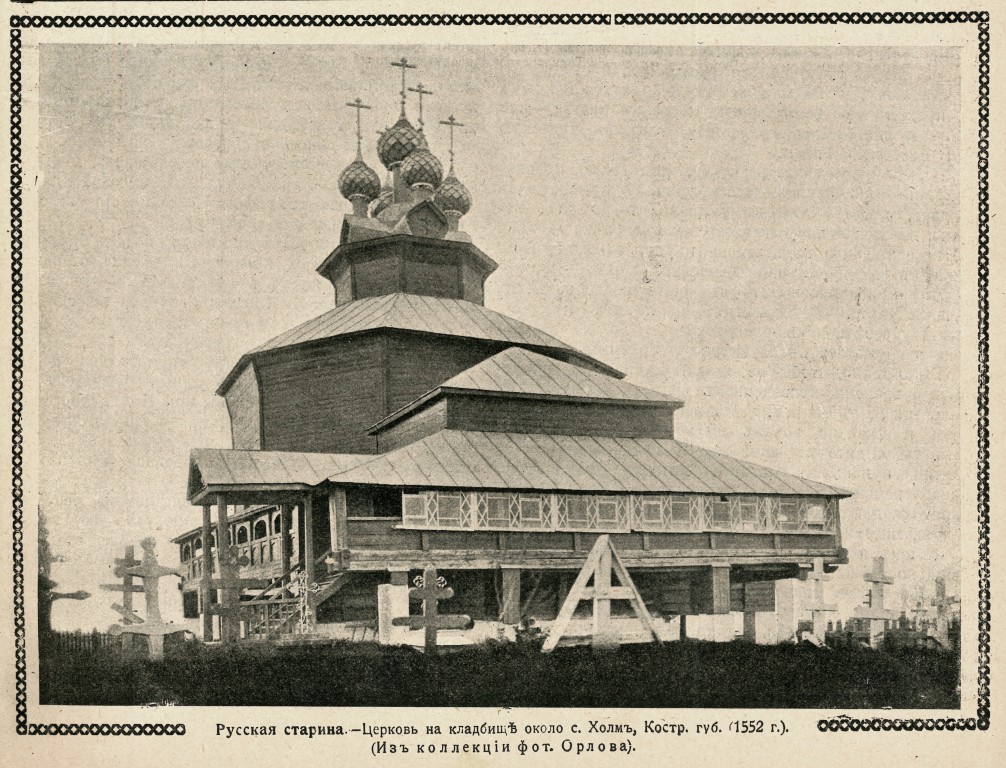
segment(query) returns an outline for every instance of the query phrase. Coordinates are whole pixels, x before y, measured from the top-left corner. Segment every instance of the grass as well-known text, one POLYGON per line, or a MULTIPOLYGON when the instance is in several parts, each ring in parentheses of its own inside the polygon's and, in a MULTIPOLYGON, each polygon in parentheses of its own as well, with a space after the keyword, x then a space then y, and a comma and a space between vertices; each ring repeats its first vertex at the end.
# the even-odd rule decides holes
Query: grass
POLYGON ((201 706, 407 706, 621 707, 958 708, 958 666, 952 654, 912 649, 889 654, 857 649, 822 650, 791 645, 768 647, 738 643, 720 644, 688 641, 656 647, 635 645, 596 654, 588 648, 559 649, 546 657, 531 643, 480 646, 428 658, 412 649, 343 642, 329 646, 277 648, 265 645, 205 646, 195 642, 176 649, 161 662, 125 657, 115 650, 58 651, 43 657, 40 664, 40 699, 46 704, 136 705, 154 702, 201 706))

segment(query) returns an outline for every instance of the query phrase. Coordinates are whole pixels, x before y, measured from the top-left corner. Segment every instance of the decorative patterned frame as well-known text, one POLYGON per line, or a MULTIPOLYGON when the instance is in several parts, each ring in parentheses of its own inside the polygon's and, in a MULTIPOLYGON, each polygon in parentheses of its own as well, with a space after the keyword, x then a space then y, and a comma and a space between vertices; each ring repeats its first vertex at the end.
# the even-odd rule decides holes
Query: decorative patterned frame
POLYGON ((24 309, 21 109, 22 105, 21 56, 23 30, 58 28, 343 27, 561 25, 804 25, 975 24, 978 38, 978 145, 977 168, 978 212, 978 466, 977 477, 979 540, 978 565, 978 706, 975 718, 858 719, 845 716, 818 721, 820 731, 987 730, 990 725, 990 609, 989 316, 989 91, 990 45, 989 14, 985 11, 907 12, 704 13, 534 14, 435 14, 124 16, 15 15, 10 17, 10 151, 12 323, 12 502, 15 664, 15 714, 17 735, 185 735, 185 724, 31 723, 28 710, 25 611, 23 461, 24 309))

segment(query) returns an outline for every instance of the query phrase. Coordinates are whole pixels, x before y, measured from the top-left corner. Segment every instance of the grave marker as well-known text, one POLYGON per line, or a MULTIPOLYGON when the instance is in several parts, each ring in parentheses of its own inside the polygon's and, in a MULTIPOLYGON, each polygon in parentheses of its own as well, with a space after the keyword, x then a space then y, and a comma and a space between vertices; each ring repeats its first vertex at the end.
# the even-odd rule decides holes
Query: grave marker
POLYGON ((885 586, 893 583, 893 579, 884 572, 885 562, 885 557, 874 557, 873 570, 864 574, 864 580, 871 585, 865 605, 857 606, 854 611, 854 615, 859 618, 869 620, 871 647, 878 648, 886 626, 886 622, 897 619, 897 612, 884 608, 884 594, 885 586))
POLYGON ((470 628, 472 624, 471 617, 464 615, 438 614, 438 606, 440 601, 451 599, 454 595, 453 589, 447 586, 442 576, 438 576, 436 567, 428 566, 421 577, 417 577, 415 586, 409 590, 409 599, 416 601, 422 600, 423 606, 423 614, 416 616, 395 617, 392 621, 393 626, 406 626, 412 629, 424 629, 424 648, 426 653, 435 653, 437 648, 437 634, 439 630, 460 629, 470 628))

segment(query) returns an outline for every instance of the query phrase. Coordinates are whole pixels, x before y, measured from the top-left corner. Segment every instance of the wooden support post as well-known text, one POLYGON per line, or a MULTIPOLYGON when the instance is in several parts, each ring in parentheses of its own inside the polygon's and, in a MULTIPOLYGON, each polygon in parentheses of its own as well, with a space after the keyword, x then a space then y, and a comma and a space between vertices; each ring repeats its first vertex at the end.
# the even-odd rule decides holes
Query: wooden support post
POLYGON ((721 615, 730 613, 730 565, 716 565, 711 567, 712 613, 721 615))
POLYGON ((593 625, 592 645, 596 648, 607 648, 616 644, 611 634, 610 621, 611 565, 611 547, 605 546, 600 553, 599 563, 594 573, 594 590, 593 625))
POLYGON ((308 493, 304 498, 302 504, 303 511, 304 545, 303 562, 308 586, 315 583, 315 556, 313 538, 313 497, 308 493))
POLYGON ((502 581, 503 595, 502 618, 503 623, 515 625, 521 621, 520 610, 521 569, 517 568, 502 569, 502 581))
POLYGON ((202 506, 202 572, 200 596, 203 640, 208 642, 213 640, 213 617, 210 611, 210 606, 212 602, 212 579, 213 557, 210 548, 211 528, 212 524, 211 511, 211 506, 207 504, 202 506))
POLYGON ((292 512, 291 505, 285 504, 281 506, 280 527, 281 567, 283 574, 288 574, 291 568, 292 546, 290 533, 292 512))
MULTIPOLYGON (((237 565, 234 561, 235 557, 228 543, 228 513, 226 496, 218 493, 216 497, 217 509, 217 560, 220 579, 226 579, 236 576, 237 565)), ((220 614, 220 638, 222 642, 227 643, 237 639, 238 633, 238 618, 235 613, 225 613, 220 614)), ((236 606, 239 601, 239 590, 231 588, 222 588, 220 592, 219 604, 225 611, 229 608, 236 606)))
POLYGON ((335 488, 330 492, 328 500, 328 508, 330 527, 330 546, 339 567, 343 567, 342 558, 342 553, 348 549, 347 510, 346 492, 344 488, 335 488))
POLYGON ((775 606, 776 628, 776 642, 781 643, 788 642, 794 637, 797 627, 796 594, 796 579, 782 579, 775 581, 775 606))

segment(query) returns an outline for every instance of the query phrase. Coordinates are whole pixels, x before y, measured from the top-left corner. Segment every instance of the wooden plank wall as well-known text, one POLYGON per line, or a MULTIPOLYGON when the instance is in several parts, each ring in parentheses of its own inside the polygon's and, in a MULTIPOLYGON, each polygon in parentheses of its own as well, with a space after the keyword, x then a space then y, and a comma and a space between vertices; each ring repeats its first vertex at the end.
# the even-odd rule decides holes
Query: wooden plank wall
POLYGON ((365 434, 367 429, 386 415, 383 406, 383 372, 381 362, 381 339, 372 335, 345 338, 319 347, 293 349, 268 358, 261 363, 263 426, 262 449, 314 452, 376 453, 376 439, 365 434))
POLYGON ((668 407, 644 407, 628 405, 595 403, 577 403, 552 400, 544 401, 530 399, 479 395, 473 394, 448 394, 447 424, 450 429, 574 435, 591 435, 617 437, 673 438, 673 409, 668 407))
POLYGON ((415 333, 399 332, 388 332, 387 337, 387 361, 388 413, 398 410, 457 374, 499 352, 510 345, 460 337, 437 337, 415 333))
POLYGON ((260 404, 258 380, 254 364, 249 363, 231 386, 224 397, 231 423, 232 448, 244 450, 257 450, 261 448, 260 424, 260 404))
POLYGON ((447 424, 447 402, 443 398, 377 435, 379 452, 387 452, 419 440, 445 428, 447 424))
POLYGON ((354 276, 353 278, 354 294, 357 299, 383 295, 399 291, 399 259, 397 255, 391 255, 357 262, 353 267, 354 276))

